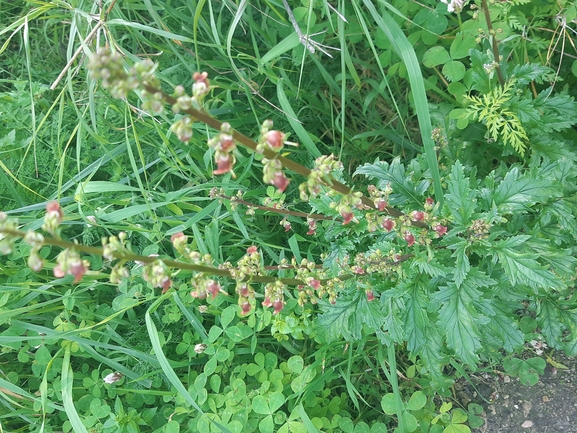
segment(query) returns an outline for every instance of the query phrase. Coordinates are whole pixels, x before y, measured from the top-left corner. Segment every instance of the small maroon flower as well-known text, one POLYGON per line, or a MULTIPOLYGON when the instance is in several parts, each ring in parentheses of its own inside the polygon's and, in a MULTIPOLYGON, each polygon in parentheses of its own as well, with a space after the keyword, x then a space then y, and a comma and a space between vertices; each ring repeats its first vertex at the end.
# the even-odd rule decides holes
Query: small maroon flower
POLYGON ((420 211, 413 211, 411 214, 411 219, 412 217, 413 221, 423 221, 425 216, 424 212, 420 211))
POLYGON ((69 273, 73 275, 74 275, 74 283, 78 283, 82 278, 83 275, 87 272, 87 268, 81 259, 78 259, 78 260, 71 264, 69 269, 69 273))
POLYGON ((364 269, 360 266, 356 266, 354 270, 355 273, 360 275, 365 273, 364 269))
POLYGON ((257 253, 258 250, 256 246, 253 245, 248 248, 247 249, 247 254, 252 254, 257 253))
POLYGON ((277 314, 281 312, 284 307, 284 303, 282 300, 278 299, 276 299, 273 303, 273 307, 274 309, 273 314, 277 314))
POLYGON ((270 297, 266 297, 264 301, 263 300, 262 304, 264 307, 268 307, 272 306, 272 301, 271 303, 270 297))
POLYGON ((212 299, 215 299, 220 292, 221 288, 219 284, 215 281, 210 279, 207 285, 206 291, 212 295, 212 299))
POLYGON ((161 293, 163 294, 167 292, 170 288, 172 286, 172 282, 170 278, 168 278, 163 281, 161 286, 163 290, 162 291, 161 293))
POLYGON ((251 304, 248 302, 243 302, 241 306, 241 315, 245 315, 249 313, 251 310, 251 304))
POLYGON ((220 145, 220 150, 227 153, 235 149, 236 147, 232 135, 226 134, 221 134, 219 143, 220 145))
POLYGON ((352 212, 343 211, 339 214, 341 215, 343 219, 343 223, 341 224, 345 225, 349 224, 353 219, 354 216, 352 212))
POLYGON ((227 173, 232 171, 234 161, 233 157, 229 154, 225 152, 218 152, 217 163, 217 170, 213 171, 213 174, 218 175, 227 173))
POLYGON ((58 202, 54 201, 52 201, 47 203, 46 208, 47 214, 51 214, 50 215, 55 217, 61 222, 63 217, 63 213, 61 208, 58 202))
POLYGON ((250 290, 247 284, 243 284, 238 290, 239 295, 246 298, 250 295, 250 290))
POLYGON ((367 299, 368 302, 372 302, 375 298, 374 294, 371 289, 371 291, 367 291, 366 293, 367 299))
POLYGON ((317 290, 321 287, 321 283, 319 280, 312 278, 307 284, 316 290, 317 290))
POLYGON ((273 130, 267 132, 264 137, 267 143, 271 149, 276 150, 280 149, 283 147, 286 136, 285 134, 277 130, 273 130))
POLYGON ((447 227, 444 226, 440 224, 437 224, 434 229, 438 234, 440 236, 442 236, 447 233, 447 227))
POLYGON ((434 204, 434 199, 430 197, 428 197, 425 201, 426 204, 430 206, 433 206, 434 204))
POLYGON ((291 228, 291 224, 286 218, 282 220, 280 224, 285 228, 285 232, 288 232, 291 228))
POLYGON ((286 189, 290 182, 288 178, 286 177, 282 171, 277 171, 279 172, 276 172, 272 182, 282 193, 286 189))
POLYGON ((406 232, 404 236, 405 241, 407 242, 409 247, 413 245, 415 243, 415 239, 414 235, 409 232, 406 232))
POLYGON ((394 228, 394 221, 388 218, 386 218, 382 223, 382 227, 389 232, 394 228))
POLYGON ((388 205, 387 201, 383 199, 379 199, 376 203, 375 206, 379 211, 383 211, 387 206, 388 205))
POLYGON ((315 234, 316 230, 316 220, 309 218, 307 221, 309 228, 309 232, 308 230, 307 235, 311 235, 315 234))

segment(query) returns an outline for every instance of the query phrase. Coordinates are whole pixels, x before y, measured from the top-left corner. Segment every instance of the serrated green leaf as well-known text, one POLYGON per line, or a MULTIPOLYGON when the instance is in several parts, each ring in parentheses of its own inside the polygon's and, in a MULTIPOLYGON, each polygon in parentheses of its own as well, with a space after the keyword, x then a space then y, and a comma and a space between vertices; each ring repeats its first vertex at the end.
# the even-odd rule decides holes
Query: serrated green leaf
POLYGON ((455 250, 451 257, 455 257, 454 281, 458 288, 465 279, 470 269, 470 264, 469 259, 467 253, 467 249, 469 245, 468 241, 464 240, 453 244, 448 247, 455 250))
POLYGON ((562 320, 561 322, 559 307, 548 298, 542 300, 540 309, 537 316, 537 320, 542 333, 549 345, 556 348, 560 348, 563 331, 562 320))
POLYGON ((520 174, 519 167, 514 167, 507 174, 503 180, 496 189, 492 198, 501 213, 511 213, 520 212, 526 210, 536 203, 543 202, 547 202, 554 197, 559 197, 562 193, 553 183, 550 179, 540 178, 534 173, 520 174))
POLYGON ((317 323, 318 332, 323 335, 327 342, 335 341, 341 337, 346 340, 350 340, 360 339, 361 336, 359 327, 351 326, 353 321, 351 317, 356 312, 360 297, 360 293, 356 292, 348 299, 344 297, 340 298, 336 304, 332 305, 327 302, 318 303, 325 312, 318 316, 316 321, 317 323))
POLYGON ((474 192, 469 187, 469 179, 464 176, 463 166, 458 160, 453 166, 449 179, 448 186, 448 193, 446 196, 446 205, 452 214, 454 223, 458 226, 464 226, 468 225, 476 207, 476 197, 474 192))
MULTIPOLYGON (((535 258, 536 255, 531 253, 520 253, 508 247, 502 247, 502 243, 493 245, 493 250, 496 255, 512 285, 523 284, 535 289, 560 289, 564 287, 563 282, 547 269, 540 265, 535 258)), ((514 238, 521 238, 524 236, 518 236, 514 238)))
POLYGON ((429 186, 429 180, 422 180, 417 183, 412 181, 411 177, 406 175, 405 168, 397 156, 390 164, 383 161, 378 161, 373 164, 366 164, 360 167, 356 170, 355 174, 362 174, 370 178, 375 178, 381 180, 378 187, 383 188, 389 183, 393 191, 389 198, 390 204, 394 206, 402 205, 408 202, 415 206, 422 207, 423 200, 422 198, 429 186))
POLYGON ((443 304, 439 313, 439 318, 438 325, 440 329, 444 330, 447 344, 450 348, 454 350, 461 360, 474 367, 478 359, 477 351, 482 347, 481 342, 481 335, 478 329, 478 324, 485 324, 489 320, 474 309, 474 301, 479 299, 482 294, 466 279, 459 288, 453 283, 440 287, 440 291, 434 294, 434 299, 443 304))

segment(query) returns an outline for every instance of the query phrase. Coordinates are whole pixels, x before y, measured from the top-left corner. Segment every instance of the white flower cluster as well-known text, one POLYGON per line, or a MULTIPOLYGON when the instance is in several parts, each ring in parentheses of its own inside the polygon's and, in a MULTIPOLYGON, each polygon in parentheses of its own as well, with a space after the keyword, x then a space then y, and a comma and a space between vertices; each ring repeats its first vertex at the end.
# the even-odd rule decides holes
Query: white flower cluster
POLYGON ((447 8, 448 12, 457 12, 457 13, 461 12, 464 6, 465 0, 442 0, 440 1, 446 4, 447 4, 447 8))

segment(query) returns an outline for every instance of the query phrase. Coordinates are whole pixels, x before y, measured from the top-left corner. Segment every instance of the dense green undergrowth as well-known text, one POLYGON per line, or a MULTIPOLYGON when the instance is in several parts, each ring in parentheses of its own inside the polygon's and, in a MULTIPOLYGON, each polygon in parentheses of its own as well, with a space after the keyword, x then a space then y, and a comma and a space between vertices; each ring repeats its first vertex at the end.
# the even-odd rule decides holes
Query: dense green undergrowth
POLYGON ((271 0, 87 2, 0 2, 0 211, 0 362, 0 429, 12 432, 380 432, 465 433, 482 424, 482 407, 453 400, 452 383, 479 370, 500 370, 532 386, 544 370, 543 349, 553 363, 555 350, 577 355, 577 298, 574 290, 577 228, 575 61, 574 39, 577 6, 572 1, 436 2, 361 0, 271 0), (94 54, 105 45, 118 54, 119 64, 94 54), (45 235, 18 241, 28 229, 45 235), (126 71, 135 72, 129 86, 126 71))

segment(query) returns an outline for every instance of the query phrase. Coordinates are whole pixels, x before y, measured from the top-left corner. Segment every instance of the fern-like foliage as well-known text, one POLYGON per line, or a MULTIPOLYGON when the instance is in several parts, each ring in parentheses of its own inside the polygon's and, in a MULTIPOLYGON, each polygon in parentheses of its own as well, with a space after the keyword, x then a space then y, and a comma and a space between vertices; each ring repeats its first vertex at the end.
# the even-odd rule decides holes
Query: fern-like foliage
POLYGON ((487 134, 493 140, 497 141, 501 140, 505 145, 510 145, 523 156, 526 148, 527 134, 519 118, 508 106, 513 97, 513 92, 515 81, 511 80, 502 87, 497 87, 481 97, 475 96, 465 96, 465 100, 468 106, 462 116, 470 120, 479 121, 487 126, 487 134))

